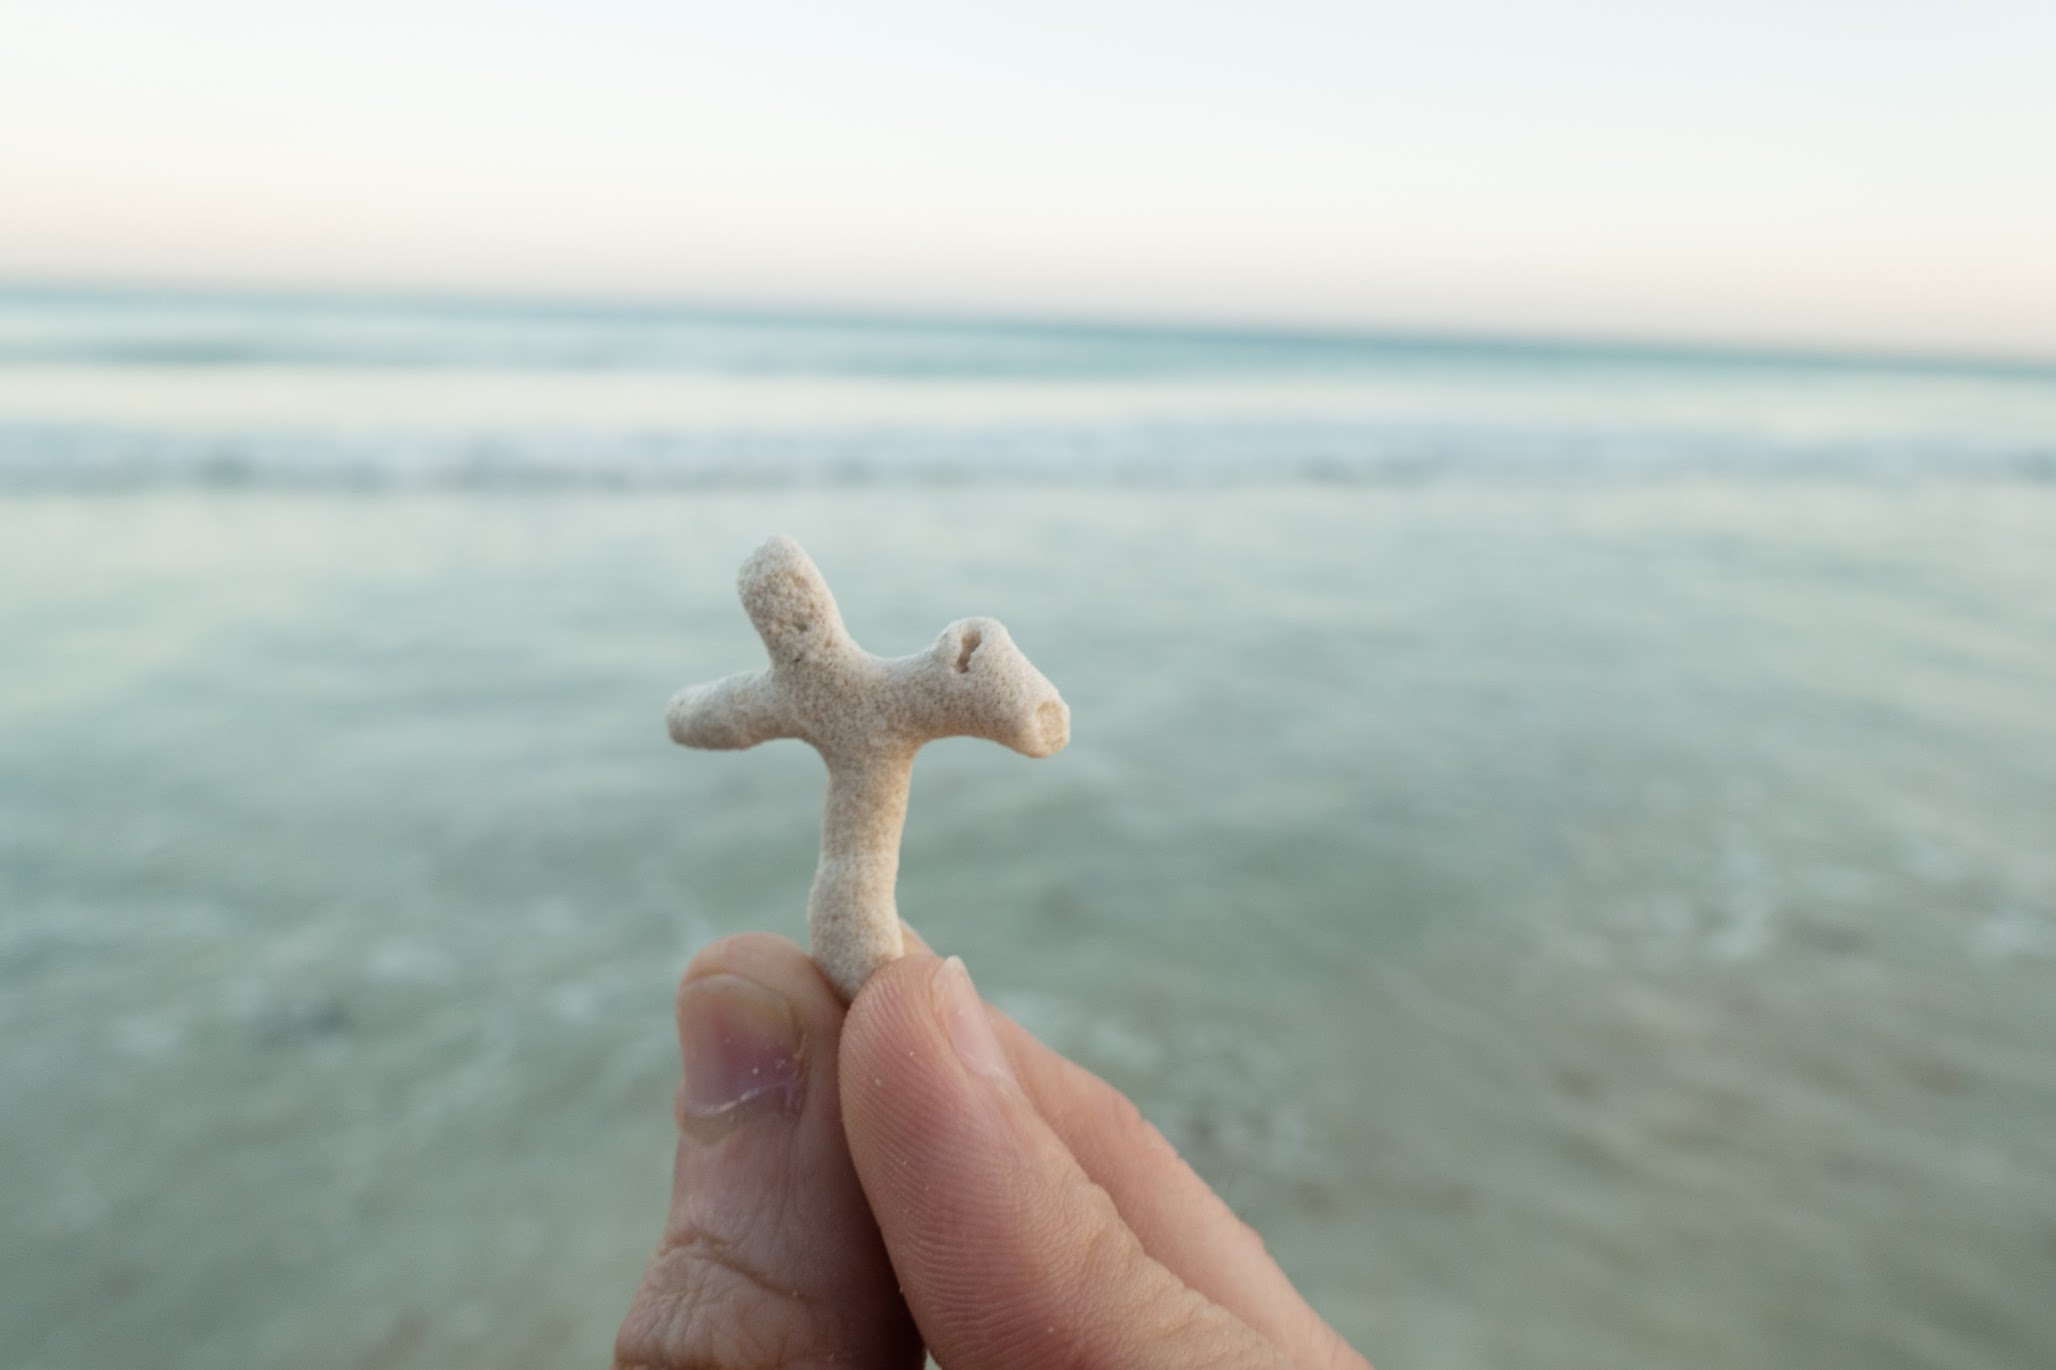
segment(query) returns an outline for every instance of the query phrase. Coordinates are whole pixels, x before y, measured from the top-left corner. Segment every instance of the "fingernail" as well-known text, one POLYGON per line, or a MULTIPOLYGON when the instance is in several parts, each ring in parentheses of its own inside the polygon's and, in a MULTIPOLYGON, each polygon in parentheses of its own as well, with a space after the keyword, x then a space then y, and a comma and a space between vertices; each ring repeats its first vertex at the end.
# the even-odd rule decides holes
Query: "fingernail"
POLYGON ((985 1008, 960 957, 952 956, 946 960, 933 981, 938 1010, 960 1060, 972 1073, 1014 1083, 1015 1077, 1010 1064, 993 1030, 985 1008))
POLYGON ((679 1097, 681 1123, 726 1128, 747 1119, 797 1109, 803 1082, 802 1045, 798 1019, 783 996, 740 976, 723 973, 692 980, 679 992, 678 1015, 684 1078, 679 1097))

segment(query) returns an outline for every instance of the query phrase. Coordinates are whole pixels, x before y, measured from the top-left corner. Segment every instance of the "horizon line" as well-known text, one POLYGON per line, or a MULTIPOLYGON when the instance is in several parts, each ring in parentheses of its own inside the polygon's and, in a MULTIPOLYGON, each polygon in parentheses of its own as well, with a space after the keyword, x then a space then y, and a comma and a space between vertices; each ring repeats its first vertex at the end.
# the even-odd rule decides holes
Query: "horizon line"
POLYGON ((1291 342, 1354 348, 1399 347, 1551 354, 1588 359, 1652 359, 1724 364, 1771 363, 1829 368, 1994 374, 2056 380, 2056 354, 1936 349, 1909 346, 1738 340, 1726 338, 1508 329, 1493 331, 1426 325, 1349 324, 1255 317, 1042 312, 967 304, 963 309, 826 300, 798 301, 653 291, 519 289, 490 286, 89 278, 23 279, 0 274, 0 299, 37 297, 234 301, 247 304, 441 308, 485 312, 683 316, 718 322, 749 322, 788 326, 832 324, 912 330, 957 328, 1001 333, 1110 334, 1137 339, 1291 342))

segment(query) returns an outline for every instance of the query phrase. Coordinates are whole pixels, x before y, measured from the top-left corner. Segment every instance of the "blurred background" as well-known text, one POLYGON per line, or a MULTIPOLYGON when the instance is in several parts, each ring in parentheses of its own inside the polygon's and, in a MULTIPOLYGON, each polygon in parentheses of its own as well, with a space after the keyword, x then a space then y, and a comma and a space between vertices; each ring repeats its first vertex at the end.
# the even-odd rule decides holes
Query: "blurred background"
POLYGON ((901 876, 902 911, 1029 1027, 1129 1091, 1380 1370, 1711 1365, 2027 1370, 2056 1360, 2056 231, 2056 9, 2024 0, 1935 7, 1340 4, 790 4, 0 3, 0 1357, 10 1366, 536 1367, 600 1363, 659 1226, 669 1180, 673 981, 698 945, 747 927, 801 935, 822 776, 803 746, 715 756, 670 747, 660 709, 676 686, 760 663, 733 571, 773 531, 807 545, 873 651, 913 652, 958 615, 997 615, 1074 707, 1072 746, 1045 764, 965 740, 922 753, 901 876))

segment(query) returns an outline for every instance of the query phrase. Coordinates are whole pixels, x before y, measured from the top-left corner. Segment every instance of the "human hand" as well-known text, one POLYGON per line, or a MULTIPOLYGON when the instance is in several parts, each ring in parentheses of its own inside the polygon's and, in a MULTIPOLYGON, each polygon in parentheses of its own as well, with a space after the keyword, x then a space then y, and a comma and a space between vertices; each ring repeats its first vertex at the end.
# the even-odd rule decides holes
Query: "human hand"
POLYGON ((616 1341, 616 1370, 780 1370, 832 1366, 893 1370, 920 1366, 924 1341, 947 1370, 1006 1370, 1063 1366, 1182 1370, 1369 1370, 1296 1293, 1253 1231, 1233 1215, 1124 1096, 980 1002, 962 965, 919 949, 875 974, 847 1011, 798 946, 753 933, 716 943, 693 961, 679 990, 678 1019, 686 1075, 677 1100, 681 1133, 666 1231, 616 1341))

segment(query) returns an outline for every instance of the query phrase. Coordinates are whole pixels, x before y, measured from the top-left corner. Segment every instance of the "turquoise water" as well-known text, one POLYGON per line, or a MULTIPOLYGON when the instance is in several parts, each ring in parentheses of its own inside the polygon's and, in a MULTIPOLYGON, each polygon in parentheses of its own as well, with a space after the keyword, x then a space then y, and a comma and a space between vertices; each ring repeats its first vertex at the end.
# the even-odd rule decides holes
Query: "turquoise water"
POLYGON ((670 1161, 671 983, 695 946, 743 927, 798 932, 813 861, 820 766, 797 744, 720 756, 669 747, 659 712, 676 685, 753 664, 760 650, 731 594, 735 563, 770 530, 809 546, 867 646, 907 652, 963 613, 997 615, 1073 704, 1073 746, 1042 764, 972 741, 936 745, 917 768, 901 905, 1005 1007, 1126 1090, 1265 1237, 1317 1306, 1382 1367, 1736 1365, 2042 1367, 2056 1346, 2056 377, 2039 371, 1502 346, 407 304, 18 294, 0 299, 0 1339, 8 1365, 552 1366, 601 1359, 659 1223, 670 1161))

